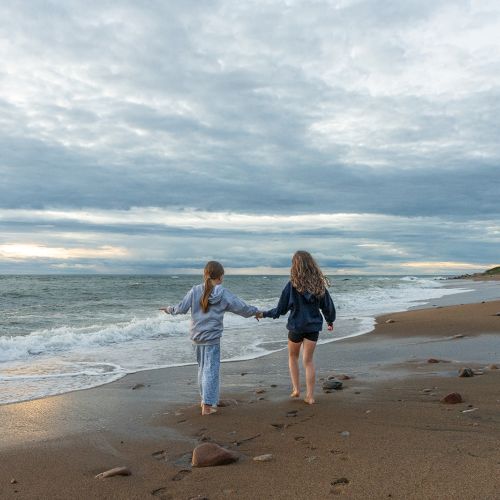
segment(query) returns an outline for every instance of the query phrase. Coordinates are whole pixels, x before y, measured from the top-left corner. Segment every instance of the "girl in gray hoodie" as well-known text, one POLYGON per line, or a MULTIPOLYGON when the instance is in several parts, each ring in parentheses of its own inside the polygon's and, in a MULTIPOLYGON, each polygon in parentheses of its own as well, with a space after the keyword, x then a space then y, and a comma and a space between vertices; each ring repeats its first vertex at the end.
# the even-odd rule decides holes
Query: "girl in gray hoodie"
POLYGON ((185 314, 191 309, 191 318, 190 337, 195 347, 198 366, 198 382, 200 390, 202 415, 206 415, 216 412, 215 408, 219 402, 220 358, 220 340, 223 330, 223 318, 226 311, 232 312, 244 317, 256 316, 258 308, 250 306, 222 286, 224 275, 224 267, 218 262, 209 260, 204 269, 204 283, 193 287, 178 305, 161 308, 165 313, 174 315, 185 314))

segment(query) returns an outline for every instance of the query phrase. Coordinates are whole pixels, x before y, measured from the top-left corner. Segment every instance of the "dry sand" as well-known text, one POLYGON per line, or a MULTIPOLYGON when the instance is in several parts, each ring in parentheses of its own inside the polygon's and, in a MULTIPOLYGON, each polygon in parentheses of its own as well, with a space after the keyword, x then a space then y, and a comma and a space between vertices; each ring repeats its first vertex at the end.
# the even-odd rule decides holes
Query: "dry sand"
POLYGON ((194 366, 135 374, 107 386, 51 398, 0 407, 0 421, 5 439, 0 443, 0 498, 103 498, 316 499, 335 497, 367 499, 391 498, 488 499, 500 498, 500 370, 485 369, 485 365, 495 360, 500 366, 500 300, 486 303, 418 310, 384 316, 372 334, 318 347, 317 362, 320 379, 350 366, 344 390, 325 394, 318 379, 317 404, 311 407, 298 400, 289 400, 285 352, 245 363, 223 365, 223 398, 235 400, 216 414, 201 418, 192 382, 194 366), (190 469, 190 455, 195 445, 210 440, 242 453, 238 463, 217 467, 190 469), (164 403, 158 392, 164 377, 187 391, 182 404, 164 403), (99 480, 93 477, 104 470, 122 465, 129 467, 133 475, 99 480), (448 406, 439 401, 443 395, 457 391, 465 398, 463 403, 448 406), (485 373, 469 378, 458 378, 458 368, 468 365, 485 373), (264 454, 273 454, 271 462, 257 463, 251 458, 264 454), (441 363, 426 363, 434 352, 441 363), (65 430, 55 434, 48 431, 51 426, 65 430), (145 383, 142 389, 130 390, 135 383, 145 383))

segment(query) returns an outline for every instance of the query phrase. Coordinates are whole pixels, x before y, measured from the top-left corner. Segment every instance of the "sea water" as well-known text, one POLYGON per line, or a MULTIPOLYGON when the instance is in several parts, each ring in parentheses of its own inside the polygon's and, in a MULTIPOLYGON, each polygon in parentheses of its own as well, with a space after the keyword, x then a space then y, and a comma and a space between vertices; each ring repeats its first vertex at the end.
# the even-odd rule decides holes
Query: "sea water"
MULTIPOLYGON (((168 276, 107 275, 67 276, 0 276, 0 403, 20 401, 96 386, 118 379, 129 372, 194 363, 193 349, 189 339, 189 315, 169 316, 158 310, 162 306, 178 303, 190 288, 201 281, 200 277, 190 275, 168 276)), ((462 291, 456 288, 446 288, 447 282, 438 277, 386 276, 332 276, 330 292, 337 308, 338 316, 333 334, 324 330, 320 336, 319 344, 371 332, 375 315, 405 310, 424 301, 462 291)), ((242 360, 263 356, 286 347, 286 317, 275 320, 265 319, 258 322, 253 318, 244 318, 228 313, 224 320, 225 328, 221 345, 223 360, 242 360)), ((224 285, 248 303, 263 309, 275 308, 283 287, 289 279, 285 276, 226 276, 224 285)))

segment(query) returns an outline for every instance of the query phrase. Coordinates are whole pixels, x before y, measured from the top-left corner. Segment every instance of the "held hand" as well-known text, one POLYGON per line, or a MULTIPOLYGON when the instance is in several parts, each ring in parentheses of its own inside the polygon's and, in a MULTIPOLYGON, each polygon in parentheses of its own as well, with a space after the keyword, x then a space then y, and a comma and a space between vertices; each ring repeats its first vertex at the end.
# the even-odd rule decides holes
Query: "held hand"
POLYGON ((169 308, 168 306, 166 307, 161 308, 158 310, 165 312, 166 314, 170 314, 169 308))
POLYGON ((255 317, 257 321, 258 321, 263 318, 263 312, 259 311, 255 314, 255 317))
POLYGON ((329 331, 333 331, 334 327, 333 328, 333 324, 329 325, 328 324, 327 328, 329 331))

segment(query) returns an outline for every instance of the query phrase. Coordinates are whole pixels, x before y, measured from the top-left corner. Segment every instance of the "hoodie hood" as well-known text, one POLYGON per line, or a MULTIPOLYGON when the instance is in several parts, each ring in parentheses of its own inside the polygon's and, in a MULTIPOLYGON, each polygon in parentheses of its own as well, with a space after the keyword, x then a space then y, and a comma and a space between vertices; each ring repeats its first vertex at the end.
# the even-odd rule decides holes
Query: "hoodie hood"
POLYGON ((308 303, 314 302, 315 297, 316 298, 314 294, 310 293, 309 291, 305 291, 302 295, 306 301, 306 302, 310 302, 308 303))
POLYGON ((209 303, 211 304, 215 304, 220 302, 222 298, 224 290, 223 286, 219 284, 215 286, 211 293, 209 297, 209 303))

